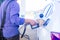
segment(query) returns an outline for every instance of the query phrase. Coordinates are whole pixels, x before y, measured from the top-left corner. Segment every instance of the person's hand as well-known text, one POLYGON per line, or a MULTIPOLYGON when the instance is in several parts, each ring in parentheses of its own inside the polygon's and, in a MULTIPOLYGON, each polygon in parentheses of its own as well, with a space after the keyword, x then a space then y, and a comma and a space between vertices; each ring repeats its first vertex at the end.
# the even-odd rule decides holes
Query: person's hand
POLYGON ((37 19, 37 21, 39 24, 39 26, 43 26, 43 25, 45 21, 41 19, 37 19))
POLYGON ((33 26, 37 24, 36 23, 34 20, 30 19, 25 19, 25 23, 30 24, 33 26))

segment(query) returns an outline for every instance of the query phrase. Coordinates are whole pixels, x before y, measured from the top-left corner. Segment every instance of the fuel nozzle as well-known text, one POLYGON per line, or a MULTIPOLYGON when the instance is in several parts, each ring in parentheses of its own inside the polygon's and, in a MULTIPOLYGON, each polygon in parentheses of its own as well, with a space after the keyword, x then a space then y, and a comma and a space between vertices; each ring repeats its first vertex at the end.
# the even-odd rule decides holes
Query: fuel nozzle
POLYGON ((41 14, 38 16, 41 18, 45 21, 44 23, 43 26, 47 26, 49 22, 50 19, 49 18, 46 18, 44 16, 43 14, 41 14), (44 18, 45 18, 45 19, 44 18))

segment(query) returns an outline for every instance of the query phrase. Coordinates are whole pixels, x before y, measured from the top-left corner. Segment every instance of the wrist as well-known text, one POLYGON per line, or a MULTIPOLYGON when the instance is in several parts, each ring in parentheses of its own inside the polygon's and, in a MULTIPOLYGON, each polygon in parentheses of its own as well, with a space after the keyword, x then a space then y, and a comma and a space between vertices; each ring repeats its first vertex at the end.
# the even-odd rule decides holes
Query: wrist
POLYGON ((29 19, 25 19, 25 23, 31 23, 29 22, 30 20, 29 19))

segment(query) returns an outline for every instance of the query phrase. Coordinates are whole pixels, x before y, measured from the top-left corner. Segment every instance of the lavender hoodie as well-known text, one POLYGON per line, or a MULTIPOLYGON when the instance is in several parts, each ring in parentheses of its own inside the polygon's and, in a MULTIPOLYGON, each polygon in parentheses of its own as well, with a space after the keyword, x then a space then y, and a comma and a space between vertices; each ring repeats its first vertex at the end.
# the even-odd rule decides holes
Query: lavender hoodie
MULTIPOLYGON (((24 22, 25 21, 24 18, 19 18, 19 8, 20 10, 18 3, 17 4, 16 0, 15 0, 11 2, 10 2, 6 10, 6 19, 5 24, 3 30, 3 35, 5 38, 9 38, 14 36, 18 34, 19 34, 18 28, 20 24, 21 26, 24 22)), ((7 5, 10 0, 5 0, 2 4, 0 8, 0 26, 1 24, 1 20, 3 16, 3 10, 6 5, 7 5)))

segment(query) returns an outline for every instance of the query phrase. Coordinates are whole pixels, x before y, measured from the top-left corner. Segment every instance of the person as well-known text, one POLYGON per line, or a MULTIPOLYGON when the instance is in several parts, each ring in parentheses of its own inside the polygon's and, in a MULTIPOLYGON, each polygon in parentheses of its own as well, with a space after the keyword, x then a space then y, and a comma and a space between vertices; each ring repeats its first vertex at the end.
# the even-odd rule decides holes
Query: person
POLYGON ((3 11, 6 6, 7 6, 6 13, 6 17, 4 26, 3 31, 3 36, 8 40, 19 40, 19 30, 18 32, 19 25, 21 25, 25 23, 27 24, 28 23, 32 25, 32 26, 36 24, 36 22, 34 20, 30 19, 19 18, 19 10, 20 12, 19 8, 20 10, 19 5, 17 2, 17 0, 8 0, 4 0, 2 4, 1 3, 0 12, 0 26, 1 24, 1 20, 3 16, 3 11), (10 1, 11 1, 9 4, 7 3, 10 1), (8 7, 7 5, 8 4, 8 7))

